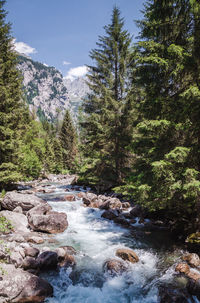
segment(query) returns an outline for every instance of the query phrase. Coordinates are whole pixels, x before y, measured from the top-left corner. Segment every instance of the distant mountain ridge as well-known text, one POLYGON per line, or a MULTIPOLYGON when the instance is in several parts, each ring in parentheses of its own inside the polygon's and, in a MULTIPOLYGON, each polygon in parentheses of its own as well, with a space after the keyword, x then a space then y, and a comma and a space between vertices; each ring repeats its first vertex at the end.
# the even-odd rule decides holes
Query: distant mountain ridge
POLYGON ((23 55, 19 55, 19 60, 18 67, 22 74, 23 78, 23 84, 27 101, 31 112, 35 112, 40 119, 46 119, 51 122, 53 122, 57 119, 62 119, 66 110, 69 109, 75 121, 77 119, 78 109, 82 101, 85 97, 89 91, 89 89, 86 83, 84 78, 78 78, 72 81, 64 78, 60 71, 53 67, 50 67, 44 64, 35 61, 28 57, 23 55))

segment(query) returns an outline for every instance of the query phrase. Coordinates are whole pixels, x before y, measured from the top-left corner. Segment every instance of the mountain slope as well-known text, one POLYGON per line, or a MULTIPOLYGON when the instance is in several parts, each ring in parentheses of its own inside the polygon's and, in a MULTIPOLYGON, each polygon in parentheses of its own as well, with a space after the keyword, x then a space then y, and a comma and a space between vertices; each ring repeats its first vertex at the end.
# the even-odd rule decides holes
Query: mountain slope
POLYGON ((35 111, 40 118, 44 118, 44 117, 48 120, 53 122, 59 115, 63 116, 66 109, 70 109, 70 104, 67 89, 63 81, 63 77, 61 73, 53 67, 49 67, 41 63, 34 61, 30 58, 20 55, 19 60, 18 69, 22 72, 24 89, 25 89, 25 93, 29 107, 31 112, 35 111))

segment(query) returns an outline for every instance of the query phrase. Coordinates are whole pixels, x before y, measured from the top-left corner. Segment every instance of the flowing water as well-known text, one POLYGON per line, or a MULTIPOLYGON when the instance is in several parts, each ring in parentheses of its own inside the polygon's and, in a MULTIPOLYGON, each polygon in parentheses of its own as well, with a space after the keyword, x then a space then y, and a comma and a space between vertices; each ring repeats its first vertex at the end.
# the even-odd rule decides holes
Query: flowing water
MULTIPOLYGON (((82 206, 82 202, 79 198, 74 202, 68 202, 58 201, 62 195, 78 193, 73 191, 66 193, 66 187, 58 186, 53 194, 41 194, 40 196, 46 199, 51 206, 57 211, 66 212, 68 218, 69 228, 63 233, 55 236, 57 243, 52 245, 52 247, 57 247, 65 245, 72 246, 77 250, 77 254, 76 258, 77 264, 74 270, 70 268, 66 269, 62 268, 60 272, 46 273, 45 277, 51 283, 54 288, 54 298, 49 298, 44 302, 53 303, 155 303, 159 302, 158 290, 160 285, 175 285, 180 288, 184 286, 185 280, 177 278, 174 269, 174 263, 181 255, 181 250, 176 248, 165 231, 157 230, 149 232, 145 230, 143 225, 138 223, 134 224, 132 229, 126 229, 119 226, 108 220, 101 218, 102 211, 98 209, 91 209, 82 206), (103 270, 103 265, 105 261, 111 258, 116 258, 115 253, 118 248, 130 248, 134 250, 139 257, 140 261, 135 264, 130 264, 129 270, 121 275, 115 276, 111 276, 103 270)), ((190 297, 187 302, 200 302, 194 297, 190 297)))

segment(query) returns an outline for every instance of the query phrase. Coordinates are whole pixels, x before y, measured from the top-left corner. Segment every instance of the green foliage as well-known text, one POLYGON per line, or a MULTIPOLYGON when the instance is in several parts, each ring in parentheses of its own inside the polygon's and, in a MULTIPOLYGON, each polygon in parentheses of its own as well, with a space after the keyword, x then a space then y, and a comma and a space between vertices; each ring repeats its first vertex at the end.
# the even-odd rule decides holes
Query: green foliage
POLYGON ((13 228, 11 223, 9 223, 11 222, 7 220, 4 216, 0 216, 0 233, 6 233, 6 234, 11 232, 13 228))
POLYGON ((77 154, 77 136, 75 128, 72 122, 70 114, 68 110, 67 110, 64 117, 61 129, 59 134, 60 144, 61 146, 57 146, 57 152, 60 153, 61 147, 62 145, 62 151, 63 167, 64 169, 68 169, 73 170, 75 167, 75 161, 77 154))
POLYGON ((119 9, 115 7, 112 14, 111 23, 104 27, 105 31, 105 36, 101 36, 96 44, 98 48, 94 49, 90 52, 90 56, 94 63, 94 66, 89 66, 88 82, 91 92, 83 102, 82 115, 80 123, 81 129, 81 135, 83 146, 83 154, 87 162, 86 169, 83 173, 83 177, 90 182, 95 180, 98 182, 110 182, 114 184, 120 182, 124 177, 129 166, 129 154, 128 149, 131 139, 131 126, 130 122, 132 110, 132 102, 133 96, 129 91, 129 77, 128 75, 130 66, 131 58, 129 49, 131 42, 130 34, 124 28, 124 22, 120 15, 119 9))

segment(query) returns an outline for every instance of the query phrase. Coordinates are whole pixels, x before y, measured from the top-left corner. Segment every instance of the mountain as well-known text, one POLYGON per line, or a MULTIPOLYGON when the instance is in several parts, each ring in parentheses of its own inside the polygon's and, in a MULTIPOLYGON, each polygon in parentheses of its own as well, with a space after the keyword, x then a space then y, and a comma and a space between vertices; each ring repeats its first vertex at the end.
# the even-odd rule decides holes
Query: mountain
POLYGON ((64 83, 67 89, 73 113, 75 113, 74 114, 76 118, 78 114, 78 110, 83 100, 87 95, 90 91, 90 90, 86 82, 86 77, 79 77, 73 80, 66 78, 64 78, 64 83))
POLYGON ((22 72, 23 80, 23 84, 25 91, 26 98, 31 112, 36 112, 36 113, 40 119, 46 119, 53 122, 59 117, 63 116, 66 109, 71 109, 68 92, 63 80, 63 76, 58 70, 53 67, 45 66, 47 65, 34 61, 28 57, 20 55, 19 58, 18 69, 22 72))
POLYGON ((66 109, 70 110, 72 116, 74 121, 77 121, 78 110, 80 105, 82 101, 89 92, 89 88, 86 83, 85 78, 80 77, 76 79, 72 80, 64 78, 60 72, 56 68, 48 66, 39 62, 34 61, 29 57, 19 54, 19 60, 18 67, 22 74, 23 80, 23 84, 26 97, 31 112, 36 113, 40 120, 46 119, 51 122, 53 122, 57 119, 62 119, 65 113, 66 109))

